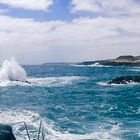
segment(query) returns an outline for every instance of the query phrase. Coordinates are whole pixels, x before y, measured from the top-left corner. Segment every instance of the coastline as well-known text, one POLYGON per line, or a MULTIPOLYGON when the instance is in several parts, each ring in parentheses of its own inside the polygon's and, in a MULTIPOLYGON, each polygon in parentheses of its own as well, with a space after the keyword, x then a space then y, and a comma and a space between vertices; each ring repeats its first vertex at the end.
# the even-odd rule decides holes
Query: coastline
POLYGON ((100 65, 113 66, 128 66, 137 67, 135 66, 139 67, 140 65, 140 56, 134 56, 136 57, 129 55, 131 56, 120 56, 114 59, 101 60, 91 61, 86 61, 78 63, 78 65, 92 65, 96 63, 99 63, 100 65))

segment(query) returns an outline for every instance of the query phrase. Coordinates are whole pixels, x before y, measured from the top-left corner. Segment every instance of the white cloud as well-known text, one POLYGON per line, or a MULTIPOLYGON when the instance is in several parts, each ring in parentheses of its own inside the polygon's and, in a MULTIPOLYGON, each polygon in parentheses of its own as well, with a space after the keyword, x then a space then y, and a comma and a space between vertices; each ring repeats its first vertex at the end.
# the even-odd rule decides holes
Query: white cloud
POLYGON ((72 0, 72 2, 73 10, 72 8, 73 12, 80 11, 84 11, 99 12, 101 10, 100 6, 97 4, 95 0, 81 0, 83 1, 79 0, 72 0))
POLYGON ((107 15, 118 15, 125 14, 140 13, 140 5, 134 0, 99 0, 101 1, 97 0, 72 0, 72 12, 85 11, 89 12, 93 12, 102 14, 107 15))
POLYGON ((27 9, 36 10, 46 10, 50 7, 49 6, 53 4, 53 0, 0 0, 0 3, 6 4, 10 6, 15 7, 27 9))
POLYGON ((70 22, 60 21, 54 21, 38 22, 31 19, 23 19, 13 18, 5 16, 0 16, 0 57, 0 62, 5 58, 14 56, 18 58, 22 63, 39 63, 47 61, 77 61, 86 60, 99 59, 107 57, 112 57, 122 53, 131 53, 136 55, 140 53, 140 38, 139 40, 140 34, 140 15, 134 15, 127 17, 121 17, 111 18, 107 17, 89 18, 79 18, 74 20, 70 22))

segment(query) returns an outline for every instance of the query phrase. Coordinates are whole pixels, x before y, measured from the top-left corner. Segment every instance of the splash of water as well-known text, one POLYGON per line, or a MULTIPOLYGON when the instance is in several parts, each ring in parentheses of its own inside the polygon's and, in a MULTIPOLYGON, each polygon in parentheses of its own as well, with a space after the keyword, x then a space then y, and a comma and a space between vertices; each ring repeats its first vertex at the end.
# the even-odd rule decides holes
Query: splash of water
POLYGON ((13 58, 9 60, 5 60, 2 64, 1 68, 0 69, 0 80, 3 81, 10 81, 8 80, 13 81, 26 81, 27 77, 27 75, 24 69, 18 64, 14 58, 13 58))

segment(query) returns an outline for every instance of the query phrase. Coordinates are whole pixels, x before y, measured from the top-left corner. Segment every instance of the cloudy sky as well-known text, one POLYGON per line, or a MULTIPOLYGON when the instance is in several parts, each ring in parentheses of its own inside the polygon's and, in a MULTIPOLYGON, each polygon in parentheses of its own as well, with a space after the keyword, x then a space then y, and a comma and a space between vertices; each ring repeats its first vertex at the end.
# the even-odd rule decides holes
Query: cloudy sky
POLYGON ((0 64, 4 59, 8 59, 14 57, 22 64, 38 64, 46 62, 76 62, 80 61, 113 58, 119 55, 125 55, 129 54, 136 55, 140 55, 140 0, 0 0, 0 64))

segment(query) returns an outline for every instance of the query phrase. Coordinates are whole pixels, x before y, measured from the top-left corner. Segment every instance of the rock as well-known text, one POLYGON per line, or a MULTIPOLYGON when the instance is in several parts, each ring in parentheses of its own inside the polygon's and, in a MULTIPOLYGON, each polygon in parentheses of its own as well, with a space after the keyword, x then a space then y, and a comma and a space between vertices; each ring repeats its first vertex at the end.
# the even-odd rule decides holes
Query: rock
POLYGON ((25 83, 30 84, 32 83, 26 80, 25 81, 15 80, 15 81, 25 83))
POLYGON ((133 82, 138 83, 140 82, 140 76, 121 76, 123 77, 118 77, 106 83, 109 84, 128 84, 133 82))
POLYGON ((10 125, 0 124, 0 140, 16 140, 16 139, 12 131, 12 127, 10 125))
POLYGON ((27 81, 22 81, 29 84, 31 84, 31 82, 30 82, 26 80, 27 81))

